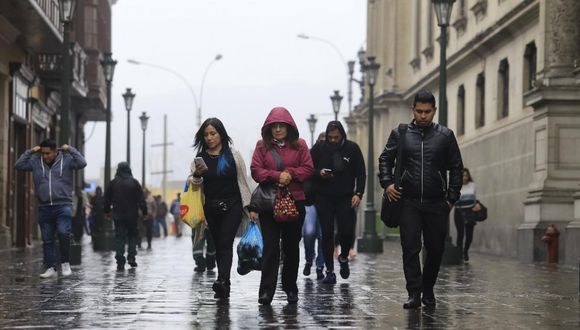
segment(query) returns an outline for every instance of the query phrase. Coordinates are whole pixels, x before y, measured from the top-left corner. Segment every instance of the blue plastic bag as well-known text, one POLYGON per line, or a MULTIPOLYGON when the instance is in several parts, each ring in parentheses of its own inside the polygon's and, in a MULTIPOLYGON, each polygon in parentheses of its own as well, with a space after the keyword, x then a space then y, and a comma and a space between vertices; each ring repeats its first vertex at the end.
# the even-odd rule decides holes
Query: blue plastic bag
POLYGON ((238 259, 238 264, 237 271, 240 275, 244 275, 248 273, 252 270, 261 270, 262 257, 263 253, 263 238, 259 228, 256 222, 251 221, 243 235, 237 247, 238 259))

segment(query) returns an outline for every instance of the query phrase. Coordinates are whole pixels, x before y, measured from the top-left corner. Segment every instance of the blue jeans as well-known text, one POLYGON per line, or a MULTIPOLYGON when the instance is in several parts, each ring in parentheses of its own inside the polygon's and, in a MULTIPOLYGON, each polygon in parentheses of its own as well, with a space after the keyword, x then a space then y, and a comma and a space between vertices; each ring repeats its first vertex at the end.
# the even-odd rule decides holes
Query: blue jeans
POLYGON ((44 262, 47 267, 55 267, 56 262, 55 249, 55 234, 58 235, 60 250, 60 263, 68 263, 70 260, 70 243, 71 231, 72 205, 49 205, 47 206, 39 206, 38 211, 38 221, 41 231, 43 243, 44 262))
POLYGON ((306 262, 312 264, 315 256, 315 241, 318 240, 318 247, 316 257, 316 268, 324 268, 324 260, 322 248, 322 233, 320 223, 318 220, 317 212, 315 206, 311 205, 305 207, 306 211, 305 219, 302 230, 302 233, 305 251, 306 262))

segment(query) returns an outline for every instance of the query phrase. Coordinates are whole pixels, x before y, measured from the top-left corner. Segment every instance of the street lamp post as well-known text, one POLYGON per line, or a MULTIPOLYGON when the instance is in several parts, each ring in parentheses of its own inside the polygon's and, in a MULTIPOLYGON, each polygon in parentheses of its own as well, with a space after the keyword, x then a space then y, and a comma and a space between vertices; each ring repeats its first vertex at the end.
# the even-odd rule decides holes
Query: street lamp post
POLYGON ((314 144, 314 136, 317 119, 315 115, 314 114, 310 114, 310 116, 307 120, 309 127, 309 128, 311 135, 311 149, 314 144))
MULTIPOLYGON (((441 33, 440 36, 440 49, 439 84, 439 124, 447 127, 447 119, 448 113, 447 108, 446 85, 447 81, 446 74, 446 57, 447 35, 447 29, 449 25, 453 4, 456 0, 432 0, 433 7, 436 14, 441 33)), ((449 230, 449 219, 448 217, 447 228, 447 237, 445 243, 445 248, 441 263, 444 265, 457 265, 462 263, 462 252, 461 247, 453 245, 449 230)))
POLYGON ((341 102, 343 98, 344 97, 340 95, 338 90, 335 90, 333 95, 330 96, 331 101, 336 122, 338 119, 338 115, 340 111, 341 102))
POLYGON ((146 115, 146 112, 142 112, 142 115, 139 117, 143 134, 142 153, 142 186, 145 187, 145 167, 146 147, 146 133, 148 121, 150 117, 146 115))
POLYGON ((368 107, 368 138, 367 177, 367 200, 365 212, 365 227, 363 237, 358 242, 358 250, 362 252, 379 253, 383 251, 382 241, 377 234, 376 229, 376 211, 374 205, 374 184, 375 180, 374 169, 374 134, 373 130, 374 122, 374 97, 373 93, 380 64, 375 62, 375 56, 369 56, 366 68, 366 72, 368 79, 369 90, 368 107))
POLYGON ((132 108, 134 98, 135 98, 136 94, 132 93, 131 88, 126 88, 126 93, 122 94, 127 112, 127 152, 126 161, 130 164, 131 164, 130 157, 131 154, 130 149, 130 127, 131 129, 130 122, 130 112, 132 108))
POLYGON ((209 70, 213 63, 217 62, 218 61, 224 57, 220 54, 217 54, 213 60, 207 65, 203 76, 202 79, 200 87, 200 91, 199 108, 197 121, 198 123, 198 127, 201 127, 202 122, 202 104, 203 90, 206 77, 209 70))
POLYGON ((70 25, 73 19, 74 13, 76 6, 76 0, 60 0, 59 3, 60 19, 63 24, 62 66, 61 91, 61 103, 59 127, 59 141, 60 145, 69 143, 70 137, 70 92, 72 76, 71 75, 72 68, 71 67, 70 44, 70 25))
MULTIPOLYGON (((107 88, 106 126, 105 156, 104 181, 104 188, 106 192, 110 183, 111 169, 111 129, 110 125, 111 117, 111 93, 112 81, 114 76, 114 72, 117 61, 113 59, 111 53, 104 53, 104 59, 100 62, 102 66, 107 88)), ((109 251, 114 249, 114 233, 112 221, 111 219, 97 219, 97 221, 102 221, 102 223, 96 225, 103 230, 101 232, 97 233, 94 245, 94 250, 100 250, 109 251)))

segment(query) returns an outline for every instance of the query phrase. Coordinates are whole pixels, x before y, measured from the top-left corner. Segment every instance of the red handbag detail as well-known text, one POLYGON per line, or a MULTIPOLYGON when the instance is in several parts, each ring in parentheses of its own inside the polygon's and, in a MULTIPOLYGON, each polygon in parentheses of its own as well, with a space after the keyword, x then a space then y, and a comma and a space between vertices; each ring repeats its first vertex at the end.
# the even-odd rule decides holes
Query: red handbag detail
POLYGON ((293 222, 298 220, 300 216, 293 196, 289 191, 287 187, 279 187, 275 198, 273 214, 274 214, 274 220, 278 222, 293 222))

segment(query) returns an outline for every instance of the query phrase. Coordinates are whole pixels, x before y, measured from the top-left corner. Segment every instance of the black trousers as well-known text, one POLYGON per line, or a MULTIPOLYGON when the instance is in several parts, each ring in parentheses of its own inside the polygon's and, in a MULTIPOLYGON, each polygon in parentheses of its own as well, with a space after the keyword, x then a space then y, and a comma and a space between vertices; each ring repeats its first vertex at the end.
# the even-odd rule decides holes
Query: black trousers
POLYGON ((137 253, 136 247, 138 234, 137 225, 138 218, 114 218, 115 230, 115 249, 116 253, 115 258, 118 265, 124 265, 126 260, 133 262, 137 253), (127 245, 127 258, 125 258, 125 245, 127 245))
POLYGON ((463 249, 461 250, 467 252, 469 249, 473 239, 473 235, 474 231, 475 223, 472 224, 466 223, 464 218, 461 212, 456 208, 454 215, 454 220, 457 232, 457 246, 463 249), (465 237, 465 242, 463 241, 465 237))
POLYGON ((261 212, 259 216, 264 244, 262 263, 262 272, 259 292, 259 296, 265 293, 270 296, 274 295, 276 289, 280 260, 280 245, 282 245, 284 256, 282 271, 282 287, 285 292, 298 292, 297 281, 300 254, 299 251, 299 243, 301 239, 301 232, 304 221, 305 213, 305 206, 304 201, 295 201, 300 215, 299 221, 285 223, 277 222, 273 219, 273 212, 261 212))
POLYGON ((407 291, 411 294, 416 294, 422 292, 432 292, 434 286, 436 282, 441 262, 447 231, 447 227, 449 212, 449 208, 447 202, 443 200, 434 202, 422 203, 417 200, 403 200, 403 206, 400 224, 400 230, 401 242, 403 253, 403 264, 407 291), (422 237, 424 242, 426 256, 422 271, 421 272, 420 254, 422 246, 422 237))
POLYGON ((340 255, 343 259, 348 257, 349 251, 352 247, 354 242, 356 221, 355 212, 351 206, 352 196, 334 197, 330 196, 318 195, 315 204, 321 225, 322 235, 323 253, 327 270, 330 272, 334 271, 334 259, 333 254, 335 242, 334 241, 334 225, 336 219, 338 243, 342 246, 340 255))
POLYGON ((151 246, 152 238, 153 220, 154 219, 146 219, 144 220, 143 221, 143 225, 145 229, 145 233, 148 245, 149 248, 151 246))
POLYGON ((242 218, 242 205, 241 201, 238 197, 227 210, 207 206, 213 204, 207 200, 204 207, 205 216, 208 226, 215 245, 216 255, 216 259, 218 270, 218 279, 226 281, 230 281, 230 276, 233 254, 233 242, 242 218))

